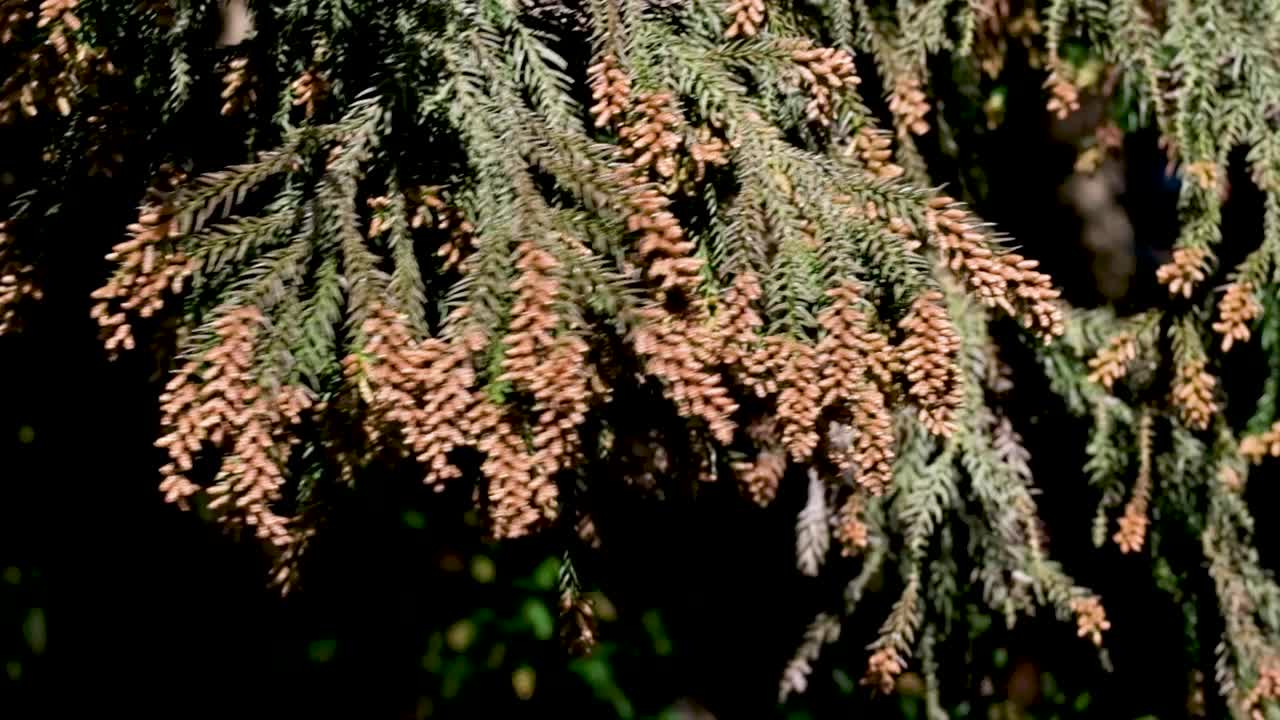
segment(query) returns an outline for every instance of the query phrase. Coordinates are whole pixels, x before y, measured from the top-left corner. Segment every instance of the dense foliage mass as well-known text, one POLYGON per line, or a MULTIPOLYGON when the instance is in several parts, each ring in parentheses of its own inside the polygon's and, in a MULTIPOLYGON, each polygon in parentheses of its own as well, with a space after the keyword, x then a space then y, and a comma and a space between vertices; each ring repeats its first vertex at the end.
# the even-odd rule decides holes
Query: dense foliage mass
MULTIPOLYGON (((161 491, 170 503, 198 507, 273 548, 283 589, 305 580, 306 549, 323 530, 328 488, 358 482, 371 467, 410 467, 430 487, 470 484, 496 538, 558 528, 575 554, 594 543, 593 496, 617 481, 640 492, 670 484, 733 483, 763 506, 788 482, 808 488, 796 526, 796 568, 807 576, 852 568, 843 605, 818 615, 781 680, 781 696, 804 691, 812 668, 871 583, 898 596, 868 652, 864 683, 888 691, 910 665, 935 689, 934 647, 947 639, 958 599, 973 591, 1009 622, 1045 607, 1101 648, 1109 628, 1104 599, 1076 583, 1048 554, 1026 451, 1004 404, 1020 380, 1002 353, 1017 345, 1072 411, 1092 423, 1082 492, 1099 497, 1094 542, 1152 556, 1169 585, 1207 571, 1215 596, 1184 595, 1179 602, 1220 608, 1222 637, 1189 621, 1188 638, 1217 648, 1216 679, 1233 713, 1245 719, 1280 713, 1280 589, 1258 560, 1244 490, 1252 467, 1280 454, 1280 308, 1280 4, 1266 0, 1059 0, 1042 7, 995 2, 820 0, 500 2, 490 0, 257 2, 241 38, 211 0, 0 0, 0 136, 33 155, 11 188, 0 240, 0 329, 20 332, 24 307, 41 299, 43 258, 75 242, 46 234, 63 209, 65 179, 95 173, 136 184, 141 204, 113 250, 90 310, 112 355, 151 349, 172 372, 160 402, 161 491), (1069 118, 1087 93, 1105 98, 1109 119, 1079 161, 1084 172, 1119 147, 1121 132, 1154 127, 1182 181, 1177 246, 1155 277, 1172 298, 1159 309, 1126 316, 1069 308, 1049 278, 963 203, 937 190, 929 159, 962 156, 969 113, 954 76, 976 87, 999 80, 1014 45, 1044 74, 1046 111, 1069 118), (1227 167, 1243 161, 1264 198, 1260 233, 1224 233, 1227 167), (1226 395, 1219 379, 1236 349, 1253 343, 1270 359, 1262 393, 1226 395), (1198 556, 1164 555, 1162 537, 1196 537, 1198 556)), ((568 555, 562 571, 562 610, 573 645, 593 644, 593 615, 568 555)))

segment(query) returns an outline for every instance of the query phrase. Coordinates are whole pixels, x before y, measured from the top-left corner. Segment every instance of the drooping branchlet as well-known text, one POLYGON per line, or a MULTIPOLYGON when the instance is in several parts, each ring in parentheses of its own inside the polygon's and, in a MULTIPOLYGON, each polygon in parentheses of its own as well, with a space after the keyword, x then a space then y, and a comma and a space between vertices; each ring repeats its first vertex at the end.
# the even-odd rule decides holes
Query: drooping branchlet
POLYGON ((256 379, 254 364, 256 340, 264 319, 257 307, 232 308, 212 324, 218 341, 207 351, 186 363, 168 384, 162 397, 162 426, 167 432, 155 444, 166 450, 170 461, 160 469, 163 479, 160 487, 167 501, 184 505, 201 489, 188 477, 206 446, 224 453, 213 484, 205 489, 210 505, 232 527, 251 527, 257 536, 278 546, 287 546, 296 539, 288 517, 279 514, 274 507, 282 498, 289 447, 298 441, 288 428, 301 422, 301 415, 311 404, 309 392, 298 386, 285 385, 274 389, 256 379))
POLYGON ((906 336, 897 351, 908 384, 907 393, 919 410, 919 420, 932 434, 948 437, 955 432, 954 415, 964 399, 957 360, 961 342, 942 304, 943 295, 936 291, 930 291, 914 299, 909 313, 899 324, 906 336))
MULTIPOLYGON (((149 202, 141 208, 137 221, 128 226, 129 238, 114 246, 107 259, 117 264, 117 269, 106 285, 94 291, 91 296, 96 301, 90 313, 103 329, 105 348, 113 354, 121 348, 132 349, 135 345, 130 315, 147 319, 164 307, 168 294, 181 292, 185 281, 197 270, 197 264, 177 247, 176 241, 180 234, 171 202, 172 190, 155 189, 149 202)), ((174 173, 171 183, 176 184, 182 181, 181 173, 174 173)))
POLYGON ((950 197, 939 197, 930 200, 926 218, 930 241, 940 250, 950 269, 960 274, 975 294, 988 306, 1000 308, 1046 341, 1064 332, 1063 314, 1057 303, 1060 293, 1052 287, 1052 278, 1036 269, 1040 263, 1013 252, 999 252, 991 248, 979 223, 950 197))
POLYGON ((1119 528, 1113 538, 1123 553, 1138 552, 1143 547, 1149 522, 1148 511, 1152 487, 1152 461, 1153 419, 1151 413, 1144 413, 1139 420, 1137 431, 1137 440, 1139 456, 1139 464, 1138 473, 1130 501, 1126 504, 1123 516, 1119 520, 1119 528))
POLYGON ((822 374, 819 386, 823 393, 822 407, 838 407, 851 418, 852 437, 847 452, 841 452, 836 460, 842 470, 852 470, 858 484, 874 495, 882 494, 891 482, 895 439, 884 392, 891 383, 892 350, 884 336, 870 328, 866 314, 858 307, 859 293, 856 285, 849 283, 827 292, 834 302, 818 316, 819 324, 825 332, 817 347, 822 374))

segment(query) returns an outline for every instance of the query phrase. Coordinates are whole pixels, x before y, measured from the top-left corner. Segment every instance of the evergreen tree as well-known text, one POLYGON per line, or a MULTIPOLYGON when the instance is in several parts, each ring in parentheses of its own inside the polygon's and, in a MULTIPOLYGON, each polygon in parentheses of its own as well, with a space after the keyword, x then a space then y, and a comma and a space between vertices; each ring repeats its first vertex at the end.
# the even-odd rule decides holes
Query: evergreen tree
MULTIPOLYGON (((58 234, 91 194, 139 197, 131 222, 104 217, 108 267, 87 306, 111 355, 150 350, 169 377, 160 401, 161 491, 168 502, 205 511, 270 548, 283 591, 306 581, 307 548, 323 533, 327 502, 375 468, 408 468, 430 487, 470 486, 497 539, 553 529, 592 541, 594 497, 606 491, 735 482, 752 501, 768 506, 785 482, 808 492, 796 524, 796 568, 806 576, 852 570, 843 602, 816 617, 781 681, 782 697, 800 691, 872 581, 896 596, 866 657, 865 684, 889 692, 908 666, 924 672, 931 714, 942 713, 935 652, 953 633, 959 603, 973 594, 1009 623, 1043 608, 1071 625, 1084 642, 1106 646, 1105 599, 1075 582, 1048 550, 1027 452, 1007 406, 1017 386, 1044 382, 1090 430, 1081 492, 1097 498, 1094 544, 1145 555, 1185 608, 1217 608, 1223 632, 1189 620, 1188 642, 1215 650, 1213 675, 1237 718, 1280 714, 1280 590, 1255 550, 1246 481, 1280 446, 1280 13, 1275 0, 979 2, 644 1, 334 0, 251 2, 241 33, 213 0, 0 0, 0 137, 14 154, 0 243, 0 330, 20 333, 26 307, 40 300, 55 253, 97 253, 96 244, 58 234), (1119 148, 1123 133, 1156 132, 1180 180, 1177 245, 1154 277, 1169 295, 1158 307, 1128 314, 1069 306, 1049 276, 970 207, 982 200, 982 161, 967 150, 1000 126, 997 90, 1008 73, 1031 71, 1043 79, 1045 112, 1068 118, 1096 99, 1108 118, 1078 162, 1086 174, 1119 148), (1261 200, 1257 228, 1224 222, 1228 170, 1244 166, 1261 200), (1261 357, 1262 389, 1219 379, 1261 357)), ((566 627, 576 645, 593 643, 592 615, 568 556, 561 576, 566 627)))

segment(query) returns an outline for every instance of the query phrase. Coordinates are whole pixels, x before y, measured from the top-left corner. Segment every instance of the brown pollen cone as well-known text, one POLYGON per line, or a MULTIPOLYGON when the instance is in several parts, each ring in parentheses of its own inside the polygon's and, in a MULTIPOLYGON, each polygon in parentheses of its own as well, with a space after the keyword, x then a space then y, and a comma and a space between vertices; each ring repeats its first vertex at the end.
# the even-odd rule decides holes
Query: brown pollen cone
POLYGON ((1212 329, 1222 336, 1221 351, 1228 352, 1235 342, 1248 342, 1251 336, 1249 324, 1262 315, 1262 305, 1257 301, 1253 283, 1248 280, 1230 283, 1218 305, 1220 319, 1212 325, 1212 329))
POLYGON ((898 354, 908 384, 907 393, 919 409, 919 419, 929 432, 944 437, 950 436, 957 429, 952 418, 962 402, 962 388, 960 382, 960 371, 957 363, 960 341, 942 304, 943 296, 939 291, 930 291, 915 299, 909 313, 899 324, 907 335, 898 348, 898 354))
POLYGON ((924 135, 929 131, 929 124, 925 119, 930 109, 920 79, 910 75, 901 75, 895 81, 893 93, 889 102, 889 107, 894 116, 899 137, 906 137, 911 134, 924 135))
POLYGON ((796 64, 796 71, 811 97, 806 109, 808 119, 827 127, 834 117, 833 94, 844 89, 856 87, 862 81, 857 75, 852 56, 847 51, 830 48, 815 47, 811 42, 805 40, 792 43, 796 46, 791 52, 791 58, 796 64))
POLYGON ((764 0, 731 0, 726 8, 726 13, 733 18, 724 35, 725 39, 733 39, 739 37, 749 38, 755 36, 765 21, 766 7, 764 0))
POLYGON ((274 512, 272 505, 281 500, 285 478, 283 466, 296 439, 287 429, 301 421, 301 415, 312 403, 305 389, 287 385, 272 392, 258 383, 252 374, 256 335, 264 319, 255 307, 243 307, 230 310, 213 324, 220 341, 200 357, 187 362, 169 382, 162 397, 162 427, 168 431, 155 444, 166 450, 170 461, 160 469, 164 479, 160 486, 166 500, 183 506, 200 489, 188 477, 197 456, 206 445, 225 452, 213 485, 205 490, 211 498, 209 508, 219 513, 223 522, 234 527, 252 527, 257 537, 283 547, 297 540, 289 519, 274 512))
POLYGON ((633 344, 637 352, 644 360, 645 371, 663 381, 665 393, 673 402, 681 416, 702 418, 713 437, 723 444, 731 444, 735 427, 731 416, 739 407, 730 396, 719 373, 711 369, 722 360, 716 355, 720 345, 706 320, 704 310, 678 316, 657 305, 651 305, 638 311, 639 324, 633 332, 633 344))
POLYGON ((856 284, 847 283, 826 293, 833 298, 833 304, 820 313, 818 320, 825 334, 816 347, 822 368, 819 386, 823 393, 821 407, 837 407, 850 417, 853 437, 847 452, 834 459, 841 470, 854 470, 856 481, 874 495, 882 494, 891 482, 895 440, 890 415, 883 390, 891 384, 892 350, 884 336, 870 329, 866 315, 857 305, 859 294, 856 284))
POLYGON ((1136 339, 1131 333, 1124 332, 1112 337, 1106 347, 1100 348, 1096 355, 1087 362, 1090 370, 1088 381, 1099 383, 1108 390, 1112 389, 1115 383, 1127 374, 1129 364, 1137 357, 1138 349, 1136 339))
POLYGON ((776 420, 772 418, 757 418, 747 428, 747 434, 758 447, 755 459, 733 462, 732 469, 755 503, 763 507, 768 505, 776 496, 780 482, 787 468, 787 454, 779 439, 776 420))
POLYGON ((1267 457, 1280 457, 1280 420, 1262 433, 1243 437, 1239 445, 1239 453, 1253 464, 1259 464, 1267 457))
POLYGON ((1111 625, 1107 619, 1105 610, 1096 596, 1074 597, 1070 602, 1071 609, 1076 615, 1078 637, 1089 637, 1095 646, 1102 646, 1102 633, 1110 629, 1111 625))
POLYGON ((603 56, 600 61, 588 68, 588 78, 594 103, 589 110, 596 128, 604 128, 620 117, 630 109, 631 81, 629 75, 620 67, 617 57, 611 53, 603 56))
POLYGON ((999 308, 1046 341, 1063 333, 1065 329, 1062 312, 1056 303, 1060 294, 1053 286, 1050 276, 1037 270, 1038 262, 1012 252, 998 252, 990 246, 976 219, 948 196, 931 199, 925 216, 931 243, 938 247, 949 268, 960 275, 969 287, 986 306, 999 308))
POLYGON ((1143 547, 1149 522, 1148 509, 1152 488, 1152 445, 1153 423, 1151 414, 1147 413, 1140 418, 1138 429, 1139 467, 1132 498, 1126 505, 1124 515, 1118 520, 1119 528, 1113 538, 1123 553, 1138 552, 1143 547))
POLYGON ((43 297, 43 293, 33 280, 35 269, 32 264, 23 262, 19 259, 9 221, 0 221, 0 336, 16 327, 18 320, 17 312, 19 304, 26 300, 38 300, 43 297))
POLYGON ((181 292, 184 282, 196 269, 196 264, 177 248, 175 241, 179 234, 171 205, 164 199, 143 206, 136 221, 128 226, 129 238, 114 246, 107 259, 117 264, 117 269, 107 284, 90 294, 96 302, 90 313, 102 328, 106 349, 113 354, 121 348, 134 349, 135 342, 128 317, 132 314, 142 318, 150 317, 164 306, 167 294, 181 292))
POLYGON ((853 148, 867 170, 879 178, 885 180, 891 180, 900 177, 905 173, 905 169, 893 162, 892 141, 888 132, 878 131, 868 125, 860 128, 854 139, 853 148))
POLYGON ((1157 279, 1160 284, 1167 285, 1171 295, 1181 295, 1186 298, 1190 298, 1197 284, 1206 278, 1206 268, 1207 252, 1200 248, 1176 248, 1173 252, 1173 260, 1157 269, 1157 279))
POLYGON ((228 116, 239 114, 252 107, 256 100, 256 92, 253 87, 254 79, 250 72, 247 57, 238 57, 231 60, 227 71, 222 77, 223 87, 220 98, 224 101, 221 110, 221 115, 228 116))
POLYGON ((862 519, 863 499, 859 493, 853 492, 845 501, 838 512, 838 522, 835 532, 836 539, 841 543, 842 548, 841 553, 845 556, 857 555, 869 545, 869 528, 862 519))
POLYGON ((1205 430, 1219 409, 1213 397, 1217 381, 1206 369, 1206 361, 1196 360, 1181 366, 1175 379, 1172 397, 1174 404, 1178 409, 1183 420, 1188 427, 1199 430, 1205 430))

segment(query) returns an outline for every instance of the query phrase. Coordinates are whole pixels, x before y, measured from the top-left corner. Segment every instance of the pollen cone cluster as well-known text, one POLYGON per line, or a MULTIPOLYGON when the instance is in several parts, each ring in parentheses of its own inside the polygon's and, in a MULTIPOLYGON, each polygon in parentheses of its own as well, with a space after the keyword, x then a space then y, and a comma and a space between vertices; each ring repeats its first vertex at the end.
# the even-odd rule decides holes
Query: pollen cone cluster
POLYGON ((645 93, 638 97, 633 109, 635 119, 618 130, 623 155, 641 172, 651 172, 664 179, 674 177, 677 167, 676 152, 683 140, 676 130, 682 120, 672 107, 672 96, 668 93, 645 93))
POLYGON ((787 454, 778 436, 777 423, 772 420, 760 418, 754 421, 747 427, 747 434, 758 447, 755 459, 732 462, 732 467, 739 480, 754 501, 761 506, 767 506, 776 496, 779 485, 787 467, 787 454))
POLYGON ((174 239, 180 234, 168 199, 160 199, 143 207, 136 222, 128 225, 129 237, 115 246, 105 258, 117 264, 117 269, 107 284, 92 293, 92 298, 97 301, 91 310, 91 315, 102 327, 107 351, 116 352, 121 348, 130 349, 136 346, 128 316, 150 317, 163 307, 168 293, 180 293, 185 281, 196 269, 196 264, 175 247, 174 239))
POLYGON ((0 221, 0 336, 14 328, 17 321, 18 306, 25 300, 40 300, 43 294, 33 280, 34 266, 21 261, 17 256, 14 237, 10 230, 10 224, 6 221, 0 221))
POLYGON ((876 650, 869 659, 867 673, 863 680, 863 684, 874 686, 883 693, 887 694, 893 691, 898 677, 905 668, 905 662, 898 651, 889 645, 876 650))
POLYGON ((1076 616, 1078 637, 1089 637, 1095 646, 1102 646, 1102 633, 1110 629, 1111 625, 1107 619, 1105 610, 1096 596, 1084 596, 1073 598, 1070 602, 1070 607, 1076 616))
POLYGON ((1267 430, 1260 434, 1245 436, 1241 441, 1239 447, 1240 454, 1254 464, 1259 464, 1267 457, 1280 457, 1280 422, 1276 422, 1267 430))
POLYGON ((893 93, 889 101, 889 107, 894 116, 899 136, 906 137, 910 134, 923 135, 928 132, 929 124, 925 119, 930 109, 919 78, 909 75, 901 75, 895 82, 893 93))
POLYGON ((848 450, 835 459, 841 470, 853 469, 857 483, 874 495, 882 494, 890 483, 895 442, 890 414, 884 393, 891 381, 892 351, 885 337, 870 329, 867 316, 858 306, 858 288, 850 283, 827 292, 834 302, 817 318, 825 334, 816 347, 822 366, 819 388, 822 392, 821 407, 838 407, 850 419, 853 435, 848 450))
POLYGON ((827 126, 832 121, 834 113, 832 98, 835 92, 858 85, 861 81, 857 75, 852 56, 847 51, 830 48, 814 47, 810 41, 801 41, 791 52, 791 58, 796 64, 796 71, 807 88, 811 98, 806 107, 808 120, 827 126))
POLYGON ((644 359, 646 372, 663 381, 665 392, 682 416, 702 419, 713 437, 723 444, 731 444, 735 427, 732 416, 739 406, 730 396, 719 373, 712 368, 721 361, 716 355, 720 344, 700 311, 677 316, 658 305, 641 308, 638 314, 641 322, 634 332, 633 341, 637 353, 644 359))
POLYGON ((795 460, 803 462, 811 457, 819 441, 817 422, 822 409, 822 391, 818 379, 820 368, 815 348, 809 344, 788 338, 783 343, 786 363, 778 377, 780 389, 777 399, 777 414, 782 428, 781 437, 783 444, 795 460))
POLYGON ((1213 330, 1222 336, 1221 347, 1223 352, 1229 351, 1235 342, 1248 342, 1251 336, 1249 324, 1262 315, 1262 307, 1256 298, 1253 282, 1241 281, 1229 284, 1218 306, 1219 320, 1212 325, 1213 330))
POLYGON ((444 194, 441 188, 433 186, 422 186, 410 196, 418 202, 410 221, 410 226, 415 229, 425 226, 430 226, 439 231, 446 233, 446 238, 437 250, 436 255, 441 258, 444 267, 448 269, 459 269, 472 249, 475 227, 467 218, 461 209, 444 194))
POLYGON ((661 292, 689 296, 699 283, 702 261, 692 255, 696 245, 687 239, 675 215, 669 210, 670 200, 651 184, 636 184, 628 190, 625 200, 627 208, 627 223, 629 231, 639 233, 638 251, 647 277, 656 282, 661 292))
POLYGON ((751 354, 758 339, 758 331, 762 324, 762 320, 751 305, 761 298, 761 289, 757 279, 753 273, 742 273, 735 277, 733 284, 726 292, 722 306, 716 317, 718 334, 717 343, 721 348, 721 355, 726 365, 737 366, 751 354))
POLYGON ((374 439, 380 437, 386 427, 399 428, 406 447, 426 469, 425 482, 432 485, 460 476, 460 471, 450 460, 451 451, 470 444, 477 431, 476 418, 481 415, 480 400, 473 390, 475 377, 465 348, 437 339, 415 340, 404 317, 387 307, 379 304, 362 326, 367 340, 362 355, 345 358, 345 372, 351 381, 363 384, 369 408, 365 416, 367 433, 374 439))
POLYGON ((588 68, 588 77, 594 103, 589 110, 596 128, 604 128, 628 111, 630 107, 631 83, 629 75, 621 68, 615 55, 606 53, 599 62, 588 68))
POLYGON ((32 18, 32 12, 26 7, 26 0, 0 0, 0 45, 7 44, 13 40, 19 27, 32 18))
POLYGON ((942 293, 930 290, 913 301, 910 312, 899 324, 907 336, 898 348, 898 354, 908 385, 907 394, 919 409, 919 420, 932 434, 948 437, 955 432, 954 415, 962 400, 962 390, 957 360, 960 347, 960 341, 942 304, 942 293))
POLYGON ((841 553, 845 556, 857 555, 869 545, 869 528, 862 519, 863 497, 856 492, 849 495, 839 511, 835 534, 842 547, 841 553))
POLYGON ((1242 702, 1242 708, 1247 713, 1250 720, 1264 720, 1266 714, 1263 707, 1264 703, 1280 700, 1280 658, 1268 657, 1261 662, 1258 672, 1259 676, 1257 681, 1242 702))
POLYGON ((1053 286, 1050 276, 1036 270, 1039 263, 1012 252, 998 253, 991 248, 977 221, 950 197, 940 197, 930 200, 926 218, 930 239, 941 251, 950 269, 960 274, 976 295, 988 306, 1000 308, 1046 341, 1064 332, 1063 314, 1056 302, 1060 294, 1053 286))
POLYGON ((248 57, 238 57, 231 60, 227 71, 222 78, 223 88, 221 95, 222 102, 221 115, 228 116, 239 114, 250 108, 256 100, 256 93, 252 86, 253 80, 249 70, 248 57))
POLYGON ((1181 295, 1189 299, 1197 284, 1206 278, 1206 251, 1200 248, 1176 248, 1173 252, 1173 260, 1157 269, 1157 279, 1160 284, 1167 285, 1171 295, 1181 295))
POLYGON ((1044 84, 1050 91, 1050 97, 1046 106, 1047 110, 1059 119, 1065 119, 1080 108, 1079 95, 1079 90, 1060 70, 1055 68, 1051 72, 1044 84))
POLYGON ((201 356, 186 363, 168 384, 162 399, 162 426, 168 432, 155 443, 169 455, 169 462, 161 468, 163 479, 160 487, 167 501, 184 505, 200 488, 188 477, 204 447, 219 449, 224 453, 214 484, 205 489, 211 509, 220 513, 227 525, 252 527, 258 537, 282 547, 296 540, 288 518, 277 513, 272 507, 282 499, 282 488, 286 481, 283 467, 294 439, 287 429, 301 421, 301 415, 312 404, 306 390, 290 385, 272 391, 257 382, 253 374, 256 336, 263 320, 257 308, 245 307, 231 310, 213 324, 219 342, 201 356))
POLYGON ((863 126, 854 137, 853 148, 856 152, 858 157, 869 172, 884 180, 891 180, 902 176, 906 170, 892 161, 892 142, 889 132, 879 131, 869 126, 863 126))
POLYGON ((1206 361, 1196 360, 1179 367, 1172 394, 1173 402, 1178 409, 1182 419, 1191 429, 1203 430, 1207 428, 1218 408, 1214 400, 1214 389, 1218 381, 1206 370, 1206 361))
POLYGON ((517 293, 509 332, 504 339, 506 349, 501 380, 511 382, 514 387, 529 392, 534 397, 533 444, 538 469, 548 477, 566 467, 576 454, 579 444, 577 429, 585 417, 592 394, 592 374, 587 361, 588 345, 582 338, 569 332, 555 336, 558 322, 555 307, 560 286, 551 273, 560 265, 551 254, 531 243, 525 243, 518 250, 517 267, 521 273, 513 287, 517 293))
POLYGON ((514 538, 527 535, 542 518, 553 519, 557 516, 557 502, 558 490, 552 479, 539 468, 534 454, 529 451, 520 428, 501 415, 501 409, 489 402, 481 411, 488 416, 480 423, 491 427, 478 438, 477 446, 486 456, 481 469, 488 481, 489 514, 494 536, 498 538, 514 538))
POLYGON ((1087 361, 1090 371, 1088 377, 1089 381, 1101 384, 1108 390, 1112 389, 1115 383, 1127 374, 1129 365, 1137 356, 1138 348, 1135 336, 1128 332, 1118 334, 1110 339, 1107 345, 1099 350, 1096 356, 1087 361))
POLYGON ((726 13, 733 19, 725 33, 725 39, 733 39, 739 37, 749 38, 755 36, 764 23, 766 8, 764 0, 731 0, 726 9, 726 13))
POLYGON ((305 117, 310 118, 315 115, 319 103, 325 99, 328 89, 327 84, 322 76, 312 69, 306 69, 293 82, 290 87, 293 95, 292 105, 304 108, 305 117))
POLYGON ((1138 438, 1139 462, 1138 476, 1133 491, 1133 496, 1126 505, 1124 514, 1119 520, 1119 529, 1112 538, 1124 553, 1137 552, 1143 547, 1149 522, 1148 511, 1152 487, 1152 415, 1144 414, 1140 419, 1137 432, 1138 438))

